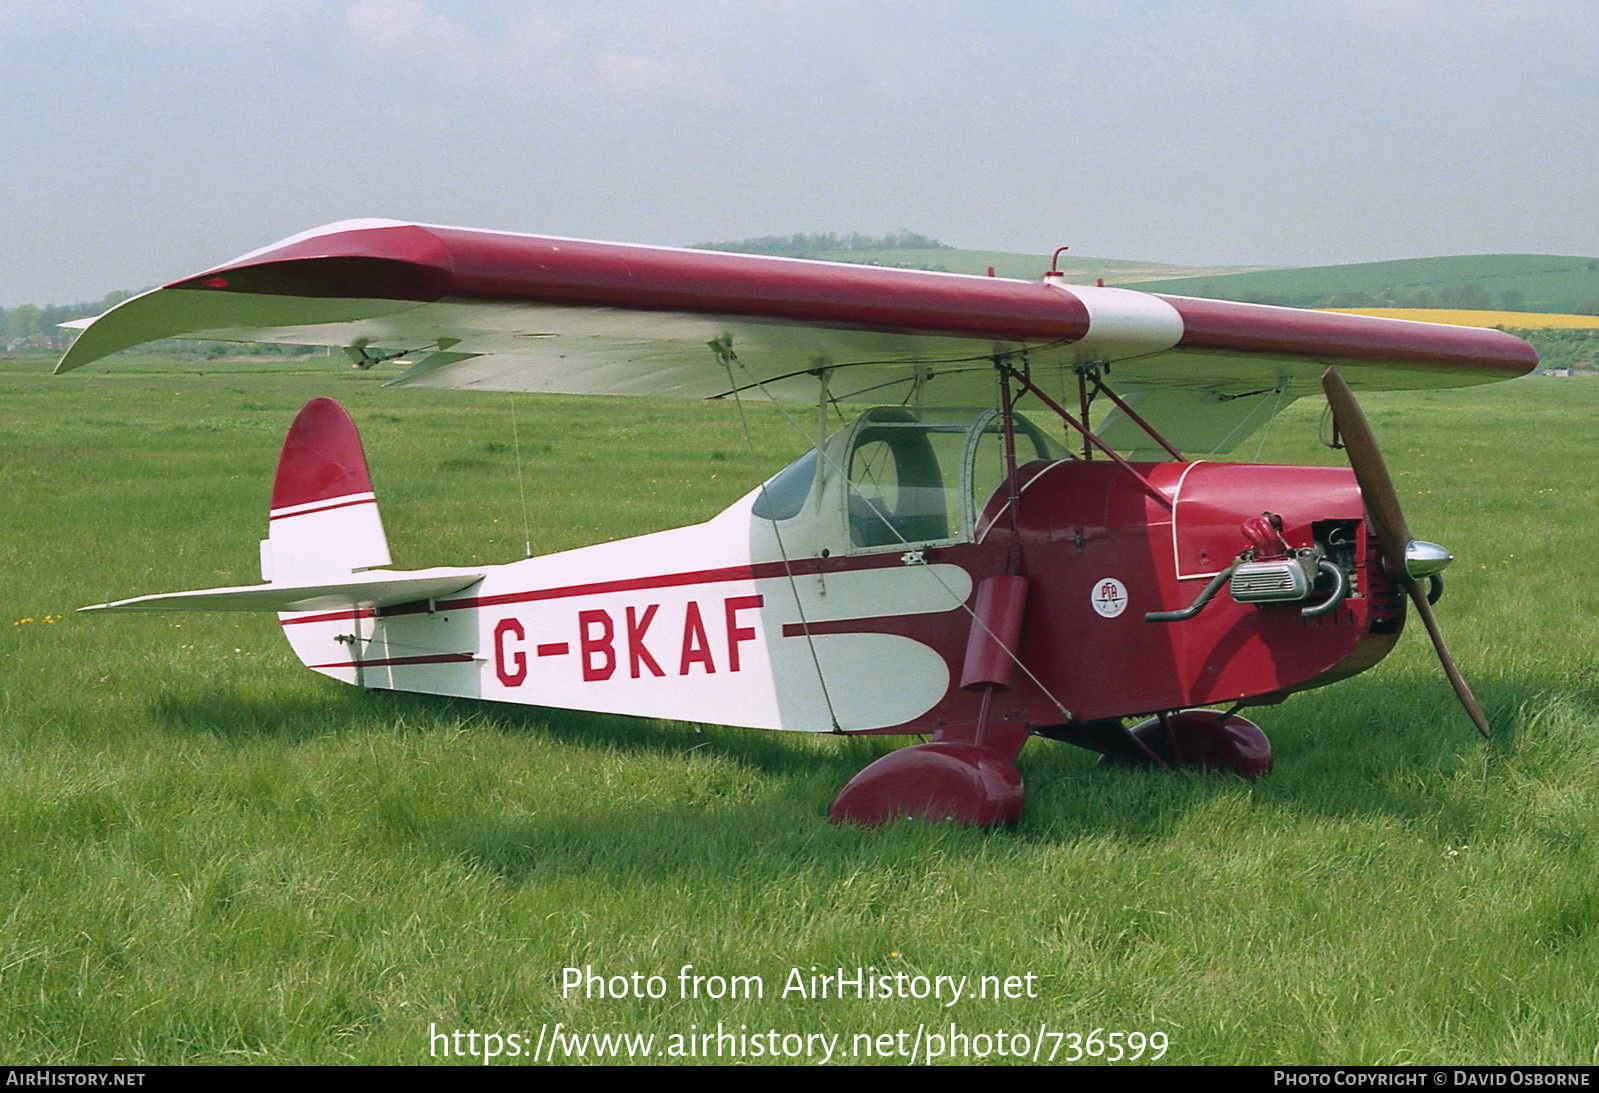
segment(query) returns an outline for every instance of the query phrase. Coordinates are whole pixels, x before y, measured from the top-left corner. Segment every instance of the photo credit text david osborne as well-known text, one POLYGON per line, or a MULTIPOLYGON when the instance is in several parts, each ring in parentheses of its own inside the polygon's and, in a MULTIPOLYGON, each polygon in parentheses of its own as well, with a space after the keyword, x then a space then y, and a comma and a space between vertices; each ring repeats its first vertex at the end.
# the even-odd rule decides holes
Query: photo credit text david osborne
POLYGON ((1548 1088, 1592 1088, 1597 1084, 1592 1081, 1593 1068, 1551 1066, 1519 1067, 1511 1066, 1452 1068, 1414 1066, 1399 1067, 1284 1067, 1271 1069, 1271 1087, 1284 1089, 1317 1088, 1358 1089, 1364 1088, 1461 1089, 1485 1087, 1548 1088))

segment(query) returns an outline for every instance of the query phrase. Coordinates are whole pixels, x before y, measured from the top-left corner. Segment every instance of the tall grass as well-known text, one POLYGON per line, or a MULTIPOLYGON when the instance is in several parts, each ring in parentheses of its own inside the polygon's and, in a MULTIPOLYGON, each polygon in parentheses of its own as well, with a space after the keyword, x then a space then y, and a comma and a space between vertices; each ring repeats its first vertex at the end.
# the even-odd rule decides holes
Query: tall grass
MULTIPOLYGON (((854 771, 899 741, 817 739, 353 690, 299 669, 267 618, 226 615, 74 616, 73 607, 142 592, 252 581, 276 446, 296 406, 317 393, 344 400, 361 426, 400 566, 512 560, 524 547, 513 447, 521 446, 534 550, 552 550, 706 518, 805 446, 776 414, 754 411, 752 463, 731 407, 604 399, 518 400, 515 440, 507 395, 381 391, 372 377, 290 364, 96 368, 54 379, 39 361, 0 366, 0 745, 0 1039, 8 1063, 432 1062, 430 1028, 536 1036, 541 1026, 666 1035, 716 1027, 853 1034, 928 1029, 1164 1032, 1171 1063, 1594 1063, 1599 985, 1599 733, 1599 599, 1586 564, 1599 492, 1587 468, 1599 383, 1553 380, 1364 399, 1415 529, 1459 554, 1440 612, 1453 646, 1499 731, 1485 749, 1461 715, 1418 633, 1367 675, 1259 712, 1277 750, 1276 774, 1254 785, 1217 775, 1099 769, 1087 753, 1039 739, 1022 752, 1028 811, 1014 831, 984 832, 905 822, 872 833, 827 824, 825 806, 854 771), (791 968, 1036 977, 1036 997, 935 1002, 782 997, 791 968), (589 965, 602 974, 661 973, 672 986, 663 1000, 562 995, 562 969, 589 965), (762 976, 762 999, 681 999, 675 976, 686 963, 704 974, 762 976)), ((1336 462, 1314 443, 1319 407, 1299 404, 1272 429, 1268 459, 1336 462)))

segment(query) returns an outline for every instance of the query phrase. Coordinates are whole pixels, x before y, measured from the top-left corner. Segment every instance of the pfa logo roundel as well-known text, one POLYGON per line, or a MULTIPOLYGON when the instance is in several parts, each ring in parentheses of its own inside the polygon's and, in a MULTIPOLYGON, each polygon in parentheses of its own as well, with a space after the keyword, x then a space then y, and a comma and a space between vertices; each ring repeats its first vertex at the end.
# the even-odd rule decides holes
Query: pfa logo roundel
POLYGON ((1091 592, 1091 602, 1096 613, 1105 618, 1113 618, 1122 614, 1126 608, 1128 600, 1126 588, 1118 579, 1108 577, 1096 581, 1091 592))

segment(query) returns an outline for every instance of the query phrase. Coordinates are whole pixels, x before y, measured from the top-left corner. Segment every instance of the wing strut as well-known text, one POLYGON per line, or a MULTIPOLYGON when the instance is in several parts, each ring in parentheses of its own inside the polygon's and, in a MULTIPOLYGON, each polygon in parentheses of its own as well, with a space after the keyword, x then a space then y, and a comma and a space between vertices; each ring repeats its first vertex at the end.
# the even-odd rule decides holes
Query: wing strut
POLYGON ((1106 445, 1089 429, 1034 384, 1028 376, 1007 364, 1000 364, 1001 368, 1016 382, 1039 399, 1065 423, 1080 434, 1086 442, 1097 448, 1145 487, 1146 491, 1168 509, 1174 508, 1174 502, 1168 497, 1127 461, 1106 445))
MULTIPOLYGON (((1018 519, 1021 489, 1016 458, 1014 400, 1011 389, 1009 367, 996 355, 994 364, 999 385, 1007 490, 1007 508, 1009 516, 1010 532, 1006 572, 1012 575, 1018 574, 1020 559, 1020 543, 1018 519)), ((982 719, 986 721, 988 697, 985 693, 982 719)))
POLYGON ((1099 371, 1097 367, 1086 374, 1094 386, 1096 393, 1103 394, 1130 420, 1138 426, 1178 462, 1186 462, 1181 453, 1176 449, 1113 391, 1101 381, 1099 371))

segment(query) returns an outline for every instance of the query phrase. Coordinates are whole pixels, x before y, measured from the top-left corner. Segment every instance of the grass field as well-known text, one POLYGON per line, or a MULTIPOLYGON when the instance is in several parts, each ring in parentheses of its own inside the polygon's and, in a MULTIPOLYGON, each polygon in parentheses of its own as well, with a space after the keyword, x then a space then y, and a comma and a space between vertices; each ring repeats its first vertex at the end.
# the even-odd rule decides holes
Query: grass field
MULTIPOLYGON (((1599 431, 1599 382, 1532 378, 1487 388, 1364 398, 1415 530, 1459 555, 1439 615, 1498 732, 1485 749, 1458 709, 1418 631, 1373 672, 1257 712, 1276 749, 1277 772, 1254 785, 1219 775, 1100 770, 1086 752, 1038 739, 1020 755, 1029 804, 1018 828, 991 833, 904 822, 873 833, 828 825, 823 813, 839 786, 894 741, 817 739, 356 691, 299 668, 269 618, 238 615, 75 616, 74 607, 136 593, 253 582, 272 467, 286 422, 308 396, 338 396, 362 427, 398 566, 513 560, 523 544, 510 413, 516 407, 535 551, 552 550, 706 518, 804 447, 772 411, 753 412, 754 470, 732 406, 379 389, 377 377, 291 363, 170 366, 145 357, 52 378, 45 360, 0 363, 0 672, 0 908, 0 1041, 7 1063, 447 1062, 430 1032, 517 1035, 526 1053, 544 1030, 654 1035, 657 1054, 705 1031, 838 1035, 834 1054, 916 1044, 918 1031, 969 1036, 964 1051, 1016 1051, 1018 1031, 1060 1063, 1122 1031, 1164 1036, 1166 1063, 1595 1064, 1599 1050, 1599 591, 1586 567, 1599 491, 1587 460, 1599 431), (821 1000, 782 991, 838 967, 931 976, 1016 976, 1021 998, 821 1000), (560 989, 564 968, 589 966, 605 976, 662 975, 662 998, 592 998, 560 989), (763 998, 683 998, 678 976, 761 977, 763 998)), ((1278 462, 1338 462, 1315 441, 1321 407, 1303 401, 1277 420, 1264 455, 1278 462)))

